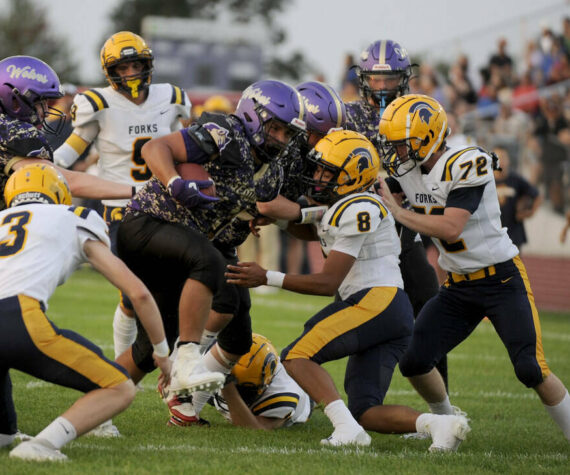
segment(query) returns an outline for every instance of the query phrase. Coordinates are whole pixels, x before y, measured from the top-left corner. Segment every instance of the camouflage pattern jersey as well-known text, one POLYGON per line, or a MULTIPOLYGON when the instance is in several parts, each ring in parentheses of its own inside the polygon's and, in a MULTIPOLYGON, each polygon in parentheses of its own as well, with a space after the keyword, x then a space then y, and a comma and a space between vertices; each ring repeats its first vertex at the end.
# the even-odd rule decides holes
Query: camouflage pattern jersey
POLYGON ((28 123, 10 117, 4 114, 0 114, 0 184, 2 192, 0 195, 0 211, 6 208, 3 193, 5 186, 11 172, 12 160, 15 157, 41 158, 46 160, 53 161, 53 152, 42 132, 32 125, 28 123))
POLYGON ((380 118, 379 111, 366 102, 360 101, 354 101, 346 104, 347 122, 347 129, 355 131, 364 135, 374 144, 380 154, 381 152, 378 146, 378 133, 380 118))
POLYGON ((231 246, 241 243, 247 236, 241 237, 245 230, 249 233, 248 221, 257 215, 256 201, 261 200, 268 201, 276 197, 282 182, 282 171, 279 165, 258 167, 252 153, 251 145, 247 139, 241 123, 236 116, 204 113, 198 121, 213 137, 218 147, 219 153, 215 158, 202 164, 210 175, 216 186, 216 196, 221 199, 209 208, 198 207, 187 208, 174 199, 159 180, 155 176, 141 189, 128 205, 126 215, 141 212, 167 222, 178 223, 199 231, 211 240, 231 246), (257 184, 258 177, 263 177, 263 181, 257 184), (233 232, 241 234, 233 236, 233 232))

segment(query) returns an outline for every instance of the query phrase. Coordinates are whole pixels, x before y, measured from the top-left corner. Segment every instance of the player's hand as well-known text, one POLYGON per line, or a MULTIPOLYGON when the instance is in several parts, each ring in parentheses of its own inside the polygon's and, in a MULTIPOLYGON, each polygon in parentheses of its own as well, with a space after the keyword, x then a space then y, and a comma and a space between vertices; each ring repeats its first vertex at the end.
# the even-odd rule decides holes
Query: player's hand
POLYGON ((185 180, 181 178, 177 178, 168 186, 168 190, 174 198, 189 208, 198 207, 206 207, 212 203, 220 200, 216 197, 212 197, 200 192, 201 189, 209 188, 213 184, 213 180, 185 180))
POLYGON ((163 386, 167 386, 170 380, 171 374, 172 362, 168 356, 161 357, 153 353, 153 359, 156 367, 160 368, 161 374, 159 377, 163 382, 163 386))
POLYGON ((259 230, 260 232, 260 226, 265 226, 274 223, 275 219, 264 216, 259 216, 249 221, 249 228, 251 233, 256 237, 260 237, 259 230))
POLYGON ((378 177, 378 182, 380 186, 377 191, 378 195, 382 198, 382 200, 385 205, 394 216, 396 219, 396 214, 399 209, 401 209, 401 206, 396 198, 390 191, 390 190, 384 179, 382 177, 378 177))
POLYGON ((227 272, 224 274, 228 283, 250 288, 267 284, 266 270, 254 262, 238 262, 237 265, 227 265, 227 272))

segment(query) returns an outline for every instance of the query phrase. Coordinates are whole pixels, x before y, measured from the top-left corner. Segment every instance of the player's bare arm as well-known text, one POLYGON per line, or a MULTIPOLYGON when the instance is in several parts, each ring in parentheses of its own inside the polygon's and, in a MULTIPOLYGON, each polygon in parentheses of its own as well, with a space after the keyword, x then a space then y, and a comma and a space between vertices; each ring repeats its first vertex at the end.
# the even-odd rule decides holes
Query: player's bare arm
POLYGON ((419 233, 448 241, 454 241, 458 239, 471 215, 466 209, 447 207, 444 211, 443 215, 423 215, 402 207, 393 196, 383 178, 379 177, 380 188, 378 192, 387 208, 388 208, 396 220, 405 226, 419 233))
MULTIPOLYGON (((286 274, 283 281, 282 288, 299 293, 316 295, 333 296, 344 279, 350 270, 355 260, 353 256, 337 251, 331 251, 326 260, 322 272, 304 275, 292 274, 286 274)), ((224 273, 228 283, 239 285, 245 287, 255 287, 268 284, 267 270, 253 262, 239 262, 237 266, 227 265, 228 272, 224 273)))
POLYGON ((166 186, 173 177, 178 176, 175 166, 175 162, 187 162, 187 157, 186 150, 183 138, 181 133, 177 131, 162 137, 153 139, 146 143, 142 148, 142 156, 153 174, 166 186))

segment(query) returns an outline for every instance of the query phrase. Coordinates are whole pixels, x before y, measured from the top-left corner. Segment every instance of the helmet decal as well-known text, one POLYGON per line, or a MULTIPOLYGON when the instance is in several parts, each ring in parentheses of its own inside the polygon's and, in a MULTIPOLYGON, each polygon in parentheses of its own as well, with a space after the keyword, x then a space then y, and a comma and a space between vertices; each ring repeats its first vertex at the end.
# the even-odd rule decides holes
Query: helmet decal
POLYGON ((425 123, 425 124, 429 124, 430 119, 436 110, 426 102, 418 101, 411 106, 409 110, 412 114, 418 110, 418 116, 420 117, 421 121, 425 123))

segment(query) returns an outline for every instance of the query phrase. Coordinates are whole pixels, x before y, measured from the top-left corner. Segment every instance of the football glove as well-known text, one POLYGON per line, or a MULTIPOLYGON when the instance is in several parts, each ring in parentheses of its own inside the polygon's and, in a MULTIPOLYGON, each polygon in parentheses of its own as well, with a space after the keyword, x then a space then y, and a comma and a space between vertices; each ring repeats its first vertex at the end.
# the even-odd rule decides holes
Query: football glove
POLYGON ((209 188, 214 183, 210 180, 185 180, 179 177, 170 182, 168 186, 169 193, 178 201, 188 208, 199 207, 207 207, 212 203, 220 200, 216 197, 212 197, 200 192, 200 189, 209 188))

